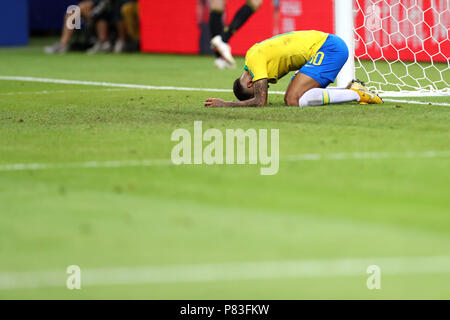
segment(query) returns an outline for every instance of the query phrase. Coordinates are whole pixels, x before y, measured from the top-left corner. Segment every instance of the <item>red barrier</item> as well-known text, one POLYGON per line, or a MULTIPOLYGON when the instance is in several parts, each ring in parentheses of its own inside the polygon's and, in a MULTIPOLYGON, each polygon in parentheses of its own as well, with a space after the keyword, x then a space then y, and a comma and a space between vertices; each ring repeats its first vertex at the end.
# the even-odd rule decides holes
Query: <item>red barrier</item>
MULTIPOLYGON (((200 32, 199 24, 208 16, 200 6, 201 0, 173 0, 169 1, 157 0, 140 0, 142 43, 142 51, 149 52, 180 53, 194 54, 199 52, 200 32)), ((250 18, 246 23, 230 40, 230 44, 235 55, 244 55, 253 44, 271 37, 276 34, 297 30, 306 30, 310 29, 321 30, 325 32, 333 32, 333 0, 321 0, 321 5, 317 7, 317 1, 303 0, 279 0, 279 5, 276 9, 272 0, 263 0, 263 5, 250 18)), ((230 23, 237 10, 244 4, 246 0, 226 0, 226 24, 230 23)))
MULTIPOLYGON (((402 5, 396 0, 375 1, 371 0, 355 0, 361 9, 356 16, 357 39, 356 54, 364 59, 376 59, 382 56, 390 60, 425 61, 447 61, 450 51, 450 43, 447 37, 447 28, 450 23, 450 12, 445 1, 439 0, 422 0, 422 10, 411 5, 409 1, 401 1, 402 5), (423 20, 427 23, 417 23, 423 20)), ((140 0, 142 43, 142 50, 146 52, 180 53, 193 54, 199 53, 200 41, 208 41, 206 36, 201 37, 200 25, 203 25, 203 32, 207 29, 208 9, 201 3, 207 3, 207 0, 140 0)), ((331 33, 334 31, 333 0, 263 0, 263 5, 231 39, 230 44, 235 55, 244 55, 253 44, 277 34, 297 30, 306 30, 313 29, 331 33)), ((246 0, 227 0, 226 11, 226 22, 229 23, 240 6, 244 4, 246 0)))
POLYGON ((184 53, 191 54, 198 53, 199 49, 199 41, 200 31, 197 25, 197 0, 139 0, 141 27, 141 49, 145 52, 178 53, 184 53))

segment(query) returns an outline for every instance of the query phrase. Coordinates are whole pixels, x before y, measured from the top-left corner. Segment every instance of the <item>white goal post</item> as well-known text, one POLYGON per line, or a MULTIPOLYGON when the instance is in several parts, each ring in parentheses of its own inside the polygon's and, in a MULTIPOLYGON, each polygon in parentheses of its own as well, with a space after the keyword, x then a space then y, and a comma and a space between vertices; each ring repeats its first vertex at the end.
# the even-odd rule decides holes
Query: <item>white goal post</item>
POLYGON ((334 0, 334 11, 335 33, 345 41, 349 49, 349 59, 337 77, 337 87, 345 87, 351 79, 359 78, 365 82, 368 87, 386 96, 397 97, 416 96, 450 96, 450 0, 334 0))
POLYGON ((353 0, 334 0, 334 22, 335 34, 341 37, 345 42, 349 50, 349 57, 346 63, 338 75, 337 80, 337 87, 345 87, 351 80, 355 78, 355 68, 354 49, 355 39, 354 32, 353 9, 353 0))

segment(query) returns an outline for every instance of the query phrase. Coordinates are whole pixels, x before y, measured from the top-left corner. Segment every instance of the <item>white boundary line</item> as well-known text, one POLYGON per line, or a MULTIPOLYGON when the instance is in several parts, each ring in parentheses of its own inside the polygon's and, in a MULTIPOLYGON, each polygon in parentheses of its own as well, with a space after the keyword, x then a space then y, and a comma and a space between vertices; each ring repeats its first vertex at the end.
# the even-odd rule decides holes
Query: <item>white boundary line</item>
MULTIPOLYGON (((127 88, 139 89, 154 90, 163 90, 186 91, 215 92, 225 92, 229 93, 233 90, 227 89, 203 88, 177 87, 173 86, 156 86, 148 85, 126 84, 105 82, 87 81, 71 80, 61 79, 41 78, 33 77, 11 76, 0 76, 0 80, 17 81, 37 82, 44 83, 67 84, 79 85, 98 86, 108 87, 127 88)), ((418 104, 432 105, 441 106, 450 106, 450 103, 442 103, 405 100, 388 99, 384 99, 384 101, 391 102, 418 104)), ((270 91, 271 94, 279 94, 284 95, 284 92, 278 91, 270 91)), ((414 97, 414 93, 408 96, 414 97)))
POLYGON ((122 88, 92 88, 94 89, 66 90, 54 90, 48 91, 50 90, 34 91, 12 92, 0 92, 0 96, 5 96, 24 95, 42 95, 64 93, 79 93, 81 92, 86 93, 99 91, 112 92, 119 91, 123 91, 126 89, 122 88))
MULTIPOLYGON (((383 98, 383 101, 389 102, 402 103, 411 103, 425 105, 433 105, 446 106, 450 106, 450 103, 438 102, 440 103, 433 102, 415 101, 407 100, 391 99, 387 99, 383 98)), ((450 97, 449 98, 450 100, 450 97)))
POLYGON ((165 90, 188 91, 217 92, 232 92, 232 90, 226 89, 200 88, 179 87, 169 86, 156 86, 148 85, 126 84, 114 83, 106 82, 84 81, 72 80, 43 78, 29 77, 4 76, 0 76, 0 80, 20 81, 45 83, 66 84, 96 86, 112 87, 123 88, 144 89, 151 90, 165 90))
POLYGON ((153 166, 170 165, 173 163, 169 160, 161 159, 155 159, 153 160, 149 159, 147 160, 135 160, 113 161, 90 161, 82 162, 62 163, 58 164, 54 163, 38 163, 20 164, 16 164, 0 165, 0 172, 15 171, 24 171, 28 170, 33 171, 40 170, 59 169, 63 169, 67 168, 71 169, 80 168, 108 168, 131 167, 142 167, 153 166))
MULTIPOLYGON (((434 256, 430 257, 401 257, 379 258, 364 258, 360 259, 350 258, 327 260, 302 260, 259 262, 245 262, 189 265, 147 266, 137 267, 90 269, 85 269, 81 265, 81 287, 107 285, 158 284, 249 280, 292 279, 339 277, 362 277, 363 281, 369 276, 366 272, 368 266, 375 265, 380 267, 382 276, 389 275, 446 274, 450 274, 450 256, 434 256)), ((50 287, 56 287, 65 288, 67 276, 64 269, 47 271, 14 272, 0 273, 0 290, 23 289, 50 287)))
MULTIPOLYGON (((106 168, 135 167, 163 166, 173 165, 170 159, 146 159, 142 160, 103 161, 70 162, 68 163, 22 163, 0 165, 0 172, 23 171, 31 171, 44 170, 59 169, 106 168)), ((409 159, 432 158, 446 158, 450 157, 450 151, 432 151, 412 152, 410 151, 405 153, 375 152, 332 153, 326 154, 313 153, 309 154, 290 155, 282 158, 279 160, 292 162, 303 161, 340 160, 374 160, 397 159, 409 159)))
POLYGON ((281 160, 290 161, 327 160, 356 160, 360 159, 371 160, 396 159, 440 158, 445 158, 450 157, 450 151, 423 151, 419 152, 411 151, 406 152, 364 152, 342 153, 316 154, 308 154, 292 155, 281 159, 281 160))
MULTIPOLYGON (((448 97, 450 96, 450 92, 447 87, 446 89, 435 91, 408 91, 407 95, 403 92, 395 91, 378 91, 381 96, 394 97, 417 97, 415 98, 424 97, 448 97)), ((377 89, 375 88, 370 88, 369 86, 369 89, 377 91, 377 89)))

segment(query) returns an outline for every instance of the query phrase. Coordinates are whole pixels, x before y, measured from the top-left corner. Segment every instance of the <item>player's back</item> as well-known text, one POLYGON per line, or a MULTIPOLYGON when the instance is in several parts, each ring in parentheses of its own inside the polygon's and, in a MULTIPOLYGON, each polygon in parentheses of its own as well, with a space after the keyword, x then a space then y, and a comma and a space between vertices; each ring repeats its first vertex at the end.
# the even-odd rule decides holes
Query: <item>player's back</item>
POLYGON ((313 57, 326 40, 328 34, 320 31, 309 30, 311 31, 294 31, 289 33, 281 34, 256 44, 247 51, 246 58, 246 66, 254 73, 261 74, 258 69, 262 69, 265 64, 267 71, 267 75, 261 77, 266 77, 275 82, 290 71, 298 70, 302 66, 307 63, 308 60, 313 57))

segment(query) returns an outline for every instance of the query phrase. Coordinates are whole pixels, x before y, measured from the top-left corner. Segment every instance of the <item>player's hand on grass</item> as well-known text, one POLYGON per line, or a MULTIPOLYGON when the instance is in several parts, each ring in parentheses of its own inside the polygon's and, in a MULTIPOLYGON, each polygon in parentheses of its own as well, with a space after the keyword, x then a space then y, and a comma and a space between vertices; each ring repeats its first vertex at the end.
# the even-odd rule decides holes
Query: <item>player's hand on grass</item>
POLYGON ((208 98, 205 103, 205 106, 208 107, 212 108, 217 107, 225 107, 226 105, 225 101, 221 99, 217 98, 208 98))

